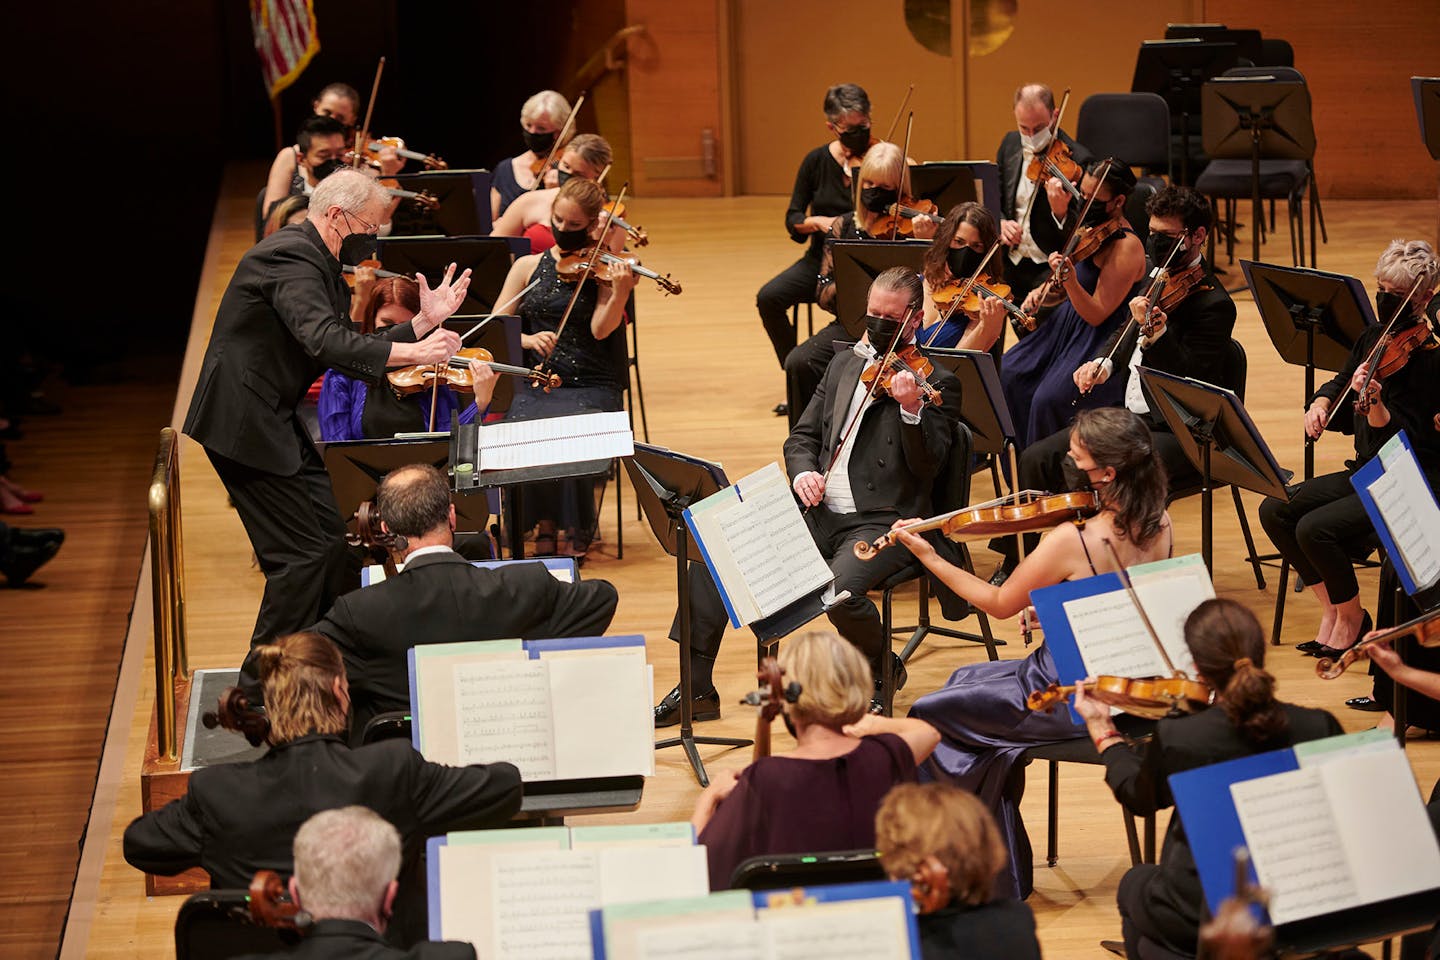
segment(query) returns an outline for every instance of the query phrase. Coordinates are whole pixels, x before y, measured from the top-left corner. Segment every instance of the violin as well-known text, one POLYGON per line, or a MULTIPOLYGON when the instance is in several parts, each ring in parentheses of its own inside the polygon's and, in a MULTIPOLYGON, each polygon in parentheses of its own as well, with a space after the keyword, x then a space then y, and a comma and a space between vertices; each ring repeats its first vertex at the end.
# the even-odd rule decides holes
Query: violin
POLYGON ((603 208, 606 215, 607 225, 616 227, 624 231, 629 239, 638 247, 648 246, 648 235, 643 227, 634 226, 622 219, 625 213, 624 205, 615 201, 608 201, 603 208))
POLYGON ((746 695, 740 700, 741 705, 760 707, 754 741, 753 760, 758 760, 771 755, 770 734, 773 719, 782 712, 784 703, 795 703, 802 692, 802 686, 797 682, 783 683, 784 671, 774 657, 765 657, 757 669, 757 679, 761 685, 759 689, 746 695))
POLYGON ((439 201, 435 196, 425 191, 411 191, 400 188, 397 180, 390 178, 383 178, 378 181, 390 196, 413 201, 424 209, 433 210, 439 208, 439 201))
POLYGON ((355 278, 357 267, 368 267, 374 269, 376 279, 404 278, 406 275, 382 269, 381 261, 374 259, 366 259, 355 265, 342 265, 343 276, 348 286, 353 290, 356 282, 355 278))
POLYGON ((1049 177, 1057 176, 1064 180, 1074 193, 1073 184, 1083 176, 1083 168, 1074 160, 1070 149, 1059 137, 1060 123, 1068 103, 1071 91, 1068 87, 1063 94, 1060 106, 1049 125, 1050 141, 1045 151, 1034 156, 1026 168, 1025 175, 1027 179, 1036 183, 1036 193, 1049 177))
POLYGON ((665 294, 680 294, 683 288, 667 274, 663 276, 641 265, 636 259, 622 257, 600 249, 595 256, 598 247, 588 247, 562 255, 556 266, 556 271, 563 281, 572 282, 577 280, 589 269, 595 280, 607 284, 610 280, 611 268, 621 263, 628 263, 634 274, 655 281, 665 294))
POLYGON ((468 347, 462 349, 444 365, 438 364, 415 365, 388 371, 386 377, 397 397, 410 396, 433 389, 438 381, 458 393, 473 394, 475 390, 473 375, 469 368, 469 361, 476 360, 498 373, 525 378, 539 386, 546 392, 561 385, 561 378, 555 373, 544 373, 539 370, 495 362, 491 352, 481 347, 468 347))
POLYGON ((868 386, 879 379, 877 390, 890 393, 893 377, 900 372, 909 372, 914 378, 921 394, 922 402, 938 406, 943 402, 943 394, 927 381, 934 373, 934 365, 913 343, 893 351, 883 369, 880 358, 870 361, 862 370, 859 381, 868 386))
POLYGON ((1250 881, 1250 857, 1246 848, 1241 846, 1234 849, 1235 893, 1222 902, 1213 919, 1202 925, 1199 930, 1200 955, 1211 960, 1258 960, 1273 956, 1274 928, 1260 921, 1252 907, 1268 905, 1268 897, 1263 889, 1250 881))
POLYGON ((912 236, 914 232, 914 217, 925 216, 932 218, 937 224, 943 224, 944 218, 938 215, 938 206, 932 201, 922 198, 915 198, 902 195, 899 202, 889 205, 886 210, 866 231, 873 236, 879 236, 883 233, 889 233, 892 240, 899 236, 912 236))
POLYGON ((1420 645, 1426 647, 1440 646, 1440 608, 1393 628, 1372 632, 1365 638, 1343 652, 1339 658, 1321 658, 1316 665, 1316 674, 1323 679, 1336 679, 1351 665, 1369 657, 1369 646, 1405 636, 1414 636, 1420 645))
POLYGON ((1403 331, 1383 338, 1384 346, 1379 358, 1367 372, 1367 376, 1355 401, 1355 411, 1361 415, 1367 414, 1373 402, 1369 385, 1372 381, 1386 379, 1403 368, 1414 353, 1419 350, 1433 348, 1438 344, 1428 325, 1422 318, 1403 331))
POLYGON ((367 160, 371 160, 378 166, 378 159, 380 151, 386 147, 392 148, 398 156, 422 163, 427 169, 438 170, 448 170, 448 164, 442 159, 432 154, 426 154, 407 149, 403 140, 398 137, 377 137, 370 140, 366 147, 365 154, 367 160))
MULTIPOLYGON (((1440 293, 1439 285, 1425 297, 1421 287, 1423 276, 1418 277, 1386 324, 1366 358, 1367 374, 1354 402, 1355 411, 1361 415, 1367 414, 1373 401, 1369 389, 1400 320, 1417 296, 1422 296, 1426 304, 1440 293)), ((1400 369, 1414 350, 1424 346, 1428 336, 1428 325, 1418 318, 1416 324, 1424 330, 1425 334, 1416 334, 1407 326, 1404 331, 1419 340, 1405 348, 1399 348, 1391 358, 1391 373, 1400 369)), ((1353 386, 1353 382, 1347 384, 1331 407, 1331 411, 1337 410, 1349 394, 1353 386)), ((1316 438, 1306 436, 1306 445, 1314 445, 1316 438)))
POLYGON ((982 272, 969 282, 953 281, 933 290, 931 296, 932 302, 943 308, 953 303, 956 298, 960 298, 959 309, 971 317, 978 315, 981 304, 986 299, 997 299, 1009 313, 1029 330, 1035 330, 1036 319, 1025 312, 1011 300, 1012 287, 987 272, 982 272))
POLYGON ((1160 678, 1128 678, 1107 675, 1073 685, 1050 684, 1045 690, 1031 692, 1026 699, 1027 707, 1033 711, 1047 710, 1073 695, 1077 687, 1083 687, 1087 696, 1132 715, 1154 719, 1158 719, 1202 709, 1213 701, 1213 693, 1205 683, 1182 677, 1160 678))
MULTIPOLYGON (((1084 220, 1098 196, 1099 186, 1096 191, 1083 203, 1067 240, 1061 252, 1072 264, 1076 264, 1096 253, 1111 237, 1121 230, 1124 222, 1122 213, 1094 227, 1083 225, 1084 220)), ((1037 302, 1044 307, 1055 306, 1066 298, 1063 289, 1057 288, 1068 276, 1068 270, 1064 267, 1055 269, 1039 288, 1037 302)), ((1102 186, 1114 160, 1108 158, 1097 171, 1096 183, 1102 186)))
POLYGON ((946 538, 958 542, 989 539, 993 537, 1034 532, 1049 529, 1071 520, 1081 521, 1100 512, 1101 506, 1098 494, 1093 491, 1076 491, 1067 493, 1036 496, 1025 502, 1016 503, 1009 496, 1002 500, 956 510, 942 515, 892 529, 871 542, 859 541, 853 547, 856 558, 870 560, 880 551, 895 543, 900 532, 921 533, 937 530, 946 538))
POLYGON ((290 898, 284 882, 276 871, 262 870, 256 873, 248 889, 248 910, 251 921, 257 925, 279 929, 306 930, 313 922, 313 917, 290 898))

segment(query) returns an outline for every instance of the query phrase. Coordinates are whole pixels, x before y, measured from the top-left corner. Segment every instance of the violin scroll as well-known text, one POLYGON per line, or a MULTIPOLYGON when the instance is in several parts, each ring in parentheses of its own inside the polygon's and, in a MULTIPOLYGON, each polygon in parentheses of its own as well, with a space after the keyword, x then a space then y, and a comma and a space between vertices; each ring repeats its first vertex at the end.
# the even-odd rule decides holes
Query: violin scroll
POLYGON ((313 918, 289 897, 285 883, 276 871, 262 870, 256 873, 249 887, 249 917, 257 925, 281 929, 307 930, 313 922, 313 918))
POLYGON ((241 733, 251 745, 257 747, 265 743, 270 731, 269 721, 265 714, 251 708, 248 698, 239 687, 228 687, 218 697, 217 710, 202 713, 201 720, 206 729, 222 728, 241 733))
POLYGON ((1344 651, 1339 658, 1322 658, 1317 661, 1316 672, 1321 679, 1335 679, 1342 675, 1349 666, 1369 656, 1369 648, 1375 644, 1387 642, 1404 636, 1413 636, 1422 647, 1440 647, 1440 608, 1398 626, 1382 630, 1373 631, 1360 641, 1344 651))
POLYGON ((770 756, 770 728, 774 718, 782 712, 784 703, 796 703, 802 692, 802 686, 793 680, 789 685, 783 683, 784 671, 774 657, 765 657, 757 669, 757 680, 761 683, 761 688, 748 694, 740 701, 742 705, 759 706, 754 746, 753 759, 757 760, 770 756))
POLYGON ((919 913, 923 915, 933 913, 948 905, 953 898, 948 871, 935 856, 929 855, 920 863, 911 879, 912 898, 919 913))

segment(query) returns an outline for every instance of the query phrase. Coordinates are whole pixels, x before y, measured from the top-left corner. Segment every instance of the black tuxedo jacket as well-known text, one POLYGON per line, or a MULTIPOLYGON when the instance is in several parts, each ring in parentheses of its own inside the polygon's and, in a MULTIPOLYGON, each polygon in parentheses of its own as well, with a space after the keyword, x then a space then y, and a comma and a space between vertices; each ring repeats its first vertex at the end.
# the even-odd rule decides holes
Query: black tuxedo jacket
POLYGON ((298 945, 280 954, 256 954, 242 957, 237 960, 275 960, 278 956, 295 960, 475 960, 476 954, 471 944, 456 942, 424 942, 416 944, 408 950, 401 950, 387 944, 383 937, 367 924, 355 920, 327 919, 315 922, 298 945))
MULTIPOLYGON (((999 168, 1001 206, 1004 219, 1016 220, 1021 211, 1017 210, 1016 193, 1019 181, 1024 174, 1022 167, 1023 147, 1018 131, 1012 130, 1003 137, 997 152, 996 162, 999 168)), ((1057 135, 1070 149, 1074 160, 1083 166, 1095 157, 1089 150, 1075 141, 1061 129, 1057 135)), ((1035 199, 1035 208, 1042 208, 1049 214, 1049 206, 1042 194, 1035 199)))
MULTIPOLYGON (((850 482, 858 513, 892 513, 894 518, 925 517, 930 511, 935 480, 948 461, 953 435, 952 421, 958 419, 961 405, 961 383, 947 370, 937 365, 930 382, 942 392, 942 405, 922 404, 919 424, 905 424, 898 404, 887 395, 879 395, 867 405, 858 425, 848 467, 850 482)), ((831 360, 820 385, 783 447, 787 471, 792 479, 807 470, 825 474, 845 428, 856 385, 866 361, 848 349, 831 360)))
MULTIPOLYGON (((1220 706, 1196 714, 1159 721, 1152 739, 1140 747, 1115 744, 1101 754, 1106 767, 1106 780, 1120 802, 1136 815, 1143 816, 1174 805, 1167 778, 1172 774, 1344 732, 1334 717, 1324 710, 1281 704, 1289 722, 1288 737, 1282 742, 1259 747, 1242 738, 1220 706)), ((1144 914, 1152 918, 1169 917, 1173 928, 1162 931, 1170 946, 1193 953, 1204 897, 1194 859, 1179 817, 1172 816, 1162 849, 1159 868, 1142 887, 1121 885, 1131 895, 1145 898, 1144 914)), ((1122 913, 1134 913, 1122 905, 1122 913)))
POLYGON ((314 629, 334 640, 344 656, 351 697, 352 740, 357 739, 368 719, 381 712, 410 709, 407 651, 417 644, 516 638, 527 639, 602 635, 609 625, 618 603, 614 586, 600 579, 569 584, 558 581, 539 563, 508 565, 495 569, 476 568, 454 551, 419 556, 394 577, 340 597, 314 629))
POLYGON ((348 293, 343 282, 340 262, 328 251, 314 226, 307 222, 279 230, 250 249, 239 262, 221 302, 183 431, 213 452, 266 473, 288 476, 298 472, 308 435, 294 412, 315 379, 329 367, 372 382, 384 374, 392 340, 414 341, 409 321, 367 338, 352 331, 347 315, 348 293))

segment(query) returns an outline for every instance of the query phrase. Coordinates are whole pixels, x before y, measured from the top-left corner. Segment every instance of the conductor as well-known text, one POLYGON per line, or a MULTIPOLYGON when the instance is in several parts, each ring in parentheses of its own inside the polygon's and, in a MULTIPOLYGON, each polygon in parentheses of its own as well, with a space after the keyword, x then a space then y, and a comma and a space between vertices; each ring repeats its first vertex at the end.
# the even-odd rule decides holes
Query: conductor
MULTIPOLYGON (((412 320, 366 336, 353 332, 348 322, 348 296, 338 255, 346 236, 376 234, 390 201, 377 182, 359 171, 338 171, 316 186, 305 222, 276 231, 242 256, 221 302, 183 431, 203 445, 246 530, 267 581, 251 640, 251 647, 315 623, 337 597, 358 585, 358 571, 347 562, 344 520, 340 517, 322 459, 295 411, 310 385, 328 367, 371 382, 384 376, 385 367, 444 362, 459 349, 459 336, 438 327, 462 304, 470 280, 468 269, 452 282, 454 263, 434 291, 419 277, 421 310, 412 320)), ((251 670, 242 671, 242 686, 253 692, 258 686, 251 670)))

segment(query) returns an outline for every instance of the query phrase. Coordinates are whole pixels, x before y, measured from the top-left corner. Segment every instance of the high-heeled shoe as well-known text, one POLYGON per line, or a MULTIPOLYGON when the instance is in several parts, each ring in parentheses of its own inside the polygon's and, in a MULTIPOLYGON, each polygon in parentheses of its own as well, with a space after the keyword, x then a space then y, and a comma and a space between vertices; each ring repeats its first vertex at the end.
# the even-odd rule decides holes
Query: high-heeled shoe
POLYGON ((1320 658, 1327 658, 1336 659, 1373 629, 1371 614, 1367 611, 1362 611, 1362 620, 1358 631, 1352 643, 1343 648, 1334 648, 1327 645, 1317 643, 1314 649, 1305 651, 1308 655, 1320 658))

